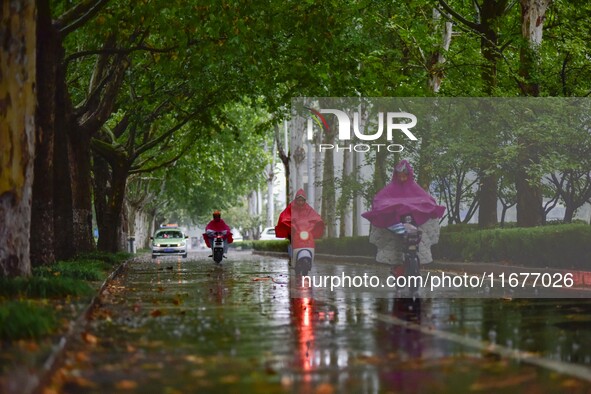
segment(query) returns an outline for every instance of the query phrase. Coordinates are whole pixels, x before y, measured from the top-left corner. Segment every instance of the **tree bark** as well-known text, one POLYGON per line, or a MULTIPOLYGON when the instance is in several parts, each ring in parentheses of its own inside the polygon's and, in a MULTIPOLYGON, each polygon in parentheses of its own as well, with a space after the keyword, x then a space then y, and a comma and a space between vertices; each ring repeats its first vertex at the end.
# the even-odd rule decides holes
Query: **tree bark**
MULTIPOLYGON (((102 78, 108 78, 108 82, 101 89, 102 93, 99 98, 89 97, 83 111, 74 111, 72 104, 65 107, 69 110, 65 116, 73 121, 67 123, 71 126, 67 128, 70 146, 69 155, 71 173, 72 195, 72 237, 75 254, 93 251, 96 248, 92 232, 92 201, 91 176, 91 140, 100 130, 112 112, 115 104, 115 99, 122 86, 125 72, 130 64, 126 54, 122 53, 114 56, 110 65, 107 60, 111 57, 108 53, 97 58, 90 84, 90 91, 97 89, 102 78)), ((109 36, 103 45, 105 49, 112 49, 114 45, 114 36, 109 36)), ((124 194, 117 197, 124 198, 124 194)), ((117 219, 116 224, 121 222, 117 219)))
MULTIPOLYGON (((322 192, 322 204, 321 216, 326 225, 326 235, 329 237, 336 237, 336 201, 334 181, 334 154, 332 149, 327 149, 324 154, 324 163, 322 181, 323 185, 322 192)), ((324 134, 329 138, 324 143, 330 144, 334 144, 334 139, 327 135, 328 133, 324 134)))
POLYGON ((87 133, 83 133, 76 127, 69 130, 69 137, 70 145, 69 154, 71 166, 72 202, 72 245, 74 254, 87 253, 95 250, 96 248, 92 232, 92 203, 90 142, 91 136, 87 133))
POLYGON ((281 160, 284 166, 286 187, 285 194, 286 201, 286 205, 289 204, 291 198, 290 193, 290 167, 289 163, 290 161, 290 157, 289 152, 285 152, 282 146, 281 142, 279 126, 275 124, 275 137, 278 149, 278 153, 281 160))
POLYGON ((98 244, 98 249, 102 251, 115 253, 121 251, 121 243, 122 235, 121 226, 123 222, 122 217, 126 185, 129 169, 126 163, 111 163, 112 173, 110 181, 111 185, 110 191, 102 223, 104 227, 101 235, 100 233, 98 244))
POLYGON ((352 157, 354 153, 347 151, 343 151, 343 164, 342 171, 343 187, 341 189, 341 193, 346 192, 345 196, 341 195, 340 199, 346 199, 340 204, 341 210, 339 213, 340 221, 340 226, 339 237, 349 237, 353 235, 353 203, 354 199, 349 198, 353 194, 345 189, 351 187, 353 172, 353 168, 352 157))
POLYGON ((449 14, 444 22, 441 21, 441 14, 438 9, 433 8, 433 22, 435 26, 435 35, 439 30, 441 23, 443 26, 441 33, 441 44, 438 49, 431 53, 429 60, 429 80, 428 82, 429 90, 436 95, 439 91, 444 75, 442 66, 445 62, 445 54, 449 49, 453 32, 453 24, 449 20, 449 14))
MULTIPOLYGON (((532 227, 541 225, 543 221, 542 206, 542 194, 539 187, 533 187, 529 184, 527 172, 521 166, 517 173, 517 179, 515 183, 515 188, 517 191, 517 225, 521 227, 532 227)), ((520 161, 520 163, 524 163, 526 161, 520 161)))
POLYGON ((478 219, 479 227, 482 228, 492 227, 498 224, 497 209, 497 204, 498 200, 497 195, 498 175, 493 174, 482 176, 481 180, 479 200, 479 208, 478 219))
POLYGON ((93 155, 93 172, 94 206, 99 236, 98 243, 98 248, 101 249, 101 237, 107 234, 107 224, 105 223, 105 219, 107 212, 107 197, 109 194, 110 173, 109 166, 106 160, 95 153, 93 155))
MULTIPOLYGON (((494 96, 498 82, 497 75, 498 61, 500 56, 498 32, 499 20, 506 12, 508 0, 483 0, 481 4, 476 4, 479 12, 479 23, 470 22, 450 7, 445 0, 439 0, 440 5, 457 20, 480 36, 480 44, 482 55, 485 61, 482 67, 481 77, 483 82, 483 93, 487 96, 494 96)), ((483 158, 480 167, 480 172, 485 175, 481 182, 479 209, 479 227, 486 227, 494 226, 498 223, 497 212, 497 188, 498 178, 494 173, 492 159, 483 158)), ((497 145, 496 134, 493 130, 489 136, 490 145, 497 145)))
POLYGON ((56 88, 55 78, 58 66, 58 53, 63 50, 59 46, 58 33, 52 25, 49 1, 39 1, 37 15, 37 60, 36 83, 37 97, 36 120, 36 149, 33 190, 30 240, 31 246, 31 264, 35 266, 55 263, 54 244, 54 205, 53 201, 54 185, 54 156, 56 88))
MULTIPOLYGON (((520 0, 522 36, 527 44, 520 49, 520 65, 519 72, 521 79, 520 85, 523 95, 537 97, 540 90, 539 83, 531 78, 537 66, 538 60, 538 50, 542 43, 543 23, 550 0, 520 0)), ((541 180, 528 180, 527 168, 537 163, 536 144, 531 138, 521 135, 517 142, 521 149, 518 160, 518 170, 516 186, 517 196, 517 226, 528 227, 542 225, 543 219, 541 180)))
POLYGON ((35 92, 36 70, 36 11, 35 2, 31 0, 24 0, 18 3, 2 4, 0 8, 0 78, 0 277, 29 275, 31 266, 30 259, 30 245, 29 241, 31 220, 32 190, 34 171, 35 141, 35 113, 36 97, 35 92))
MULTIPOLYGON (((54 154, 53 158, 54 162, 53 170, 54 184, 53 196, 54 212, 54 251, 56 260, 64 260, 72 258, 75 254, 72 248, 73 226, 72 195, 72 189, 70 173, 71 167, 69 159, 69 148, 68 135, 66 131, 70 127, 71 119, 66 115, 70 112, 65 108, 69 105, 69 101, 65 95, 66 89, 65 85, 56 88, 56 101, 54 154)), ((63 84, 65 84, 65 79, 59 76, 55 79, 63 84)), ((64 72, 63 68, 59 67, 58 75, 64 72)))
POLYGON ((275 203, 274 199, 275 163, 276 147, 275 140, 273 140, 271 148, 271 163, 266 167, 267 193, 266 221, 266 227, 270 227, 274 226, 275 220, 275 203))
MULTIPOLYGON (((498 84, 497 73, 497 68, 499 56, 498 39, 497 29, 498 21, 506 10, 507 0, 484 0, 481 9, 481 50, 486 63, 485 64, 482 71, 482 77, 484 84, 484 92, 486 96, 494 96, 496 88, 498 84)), ((495 173, 491 173, 481 178, 481 183, 479 207, 478 219, 479 227, 484 228, 498 225, 497 208, 497 197, 498 177, 495 173)), ((486 158, 481 167, 482 173, 488 172, 492 164, 486 158)), ((496 135, 491 135, 490 140, 495 141, 496 135)))

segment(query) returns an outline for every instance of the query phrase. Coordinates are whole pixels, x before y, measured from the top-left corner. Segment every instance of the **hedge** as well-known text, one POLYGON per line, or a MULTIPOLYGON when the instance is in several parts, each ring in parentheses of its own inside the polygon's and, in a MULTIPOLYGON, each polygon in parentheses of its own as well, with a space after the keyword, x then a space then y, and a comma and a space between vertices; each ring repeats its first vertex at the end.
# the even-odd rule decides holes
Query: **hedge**
MULTIPOLYGON (((530 228, 516 228, 518 227, 478 230, 475 225, 458 225, 442 227, 439 242, 432 247, 434 261, 491 262, 500 262, 533 267, 541 267, 591 269, 591 226, 584 223, 573 224, 556 224, 530 228)), ((367 236, 359 237, 316 239, 316 253, 350 256, 376 256, 376 246, 370 243, 367 236)), ((287 241, 254 241, 253 248, 258 251, 270 251, 285 252, 287 248, 287 241)))
POLYGON ((584 224, 563 224, 528 228, 495 229, 471 231, 447 231, 443 227, 440 237, 439 243, 432 248, 433 255, 435 260, 491 262, 505 262, 527 266, 563 268, 591 268, 591 226, 584 224))

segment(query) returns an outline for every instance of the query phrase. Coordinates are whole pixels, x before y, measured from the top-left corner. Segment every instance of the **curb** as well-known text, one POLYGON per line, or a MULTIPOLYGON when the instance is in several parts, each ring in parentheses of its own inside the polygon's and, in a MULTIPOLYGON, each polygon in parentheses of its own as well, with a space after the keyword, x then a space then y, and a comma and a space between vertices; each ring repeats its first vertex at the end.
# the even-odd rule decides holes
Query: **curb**
POLYGON ((50 383, 51 379, 64 359, 65 352, 69 344, 75 336, 79 334, 84 323, 88 318, 91 312, 98 304, 101 295, 109 283, 117 277, 126 268, 128 263, 132 262, 134 258, 121 263, 104 281, 85 309, 80 313, 76 319, 71 322, 68 330, 60 339, 58 343, 47 358, 38 374, 36 380, 32 385, 22 392, 24 394, 41 394, 46 386, 50 383))

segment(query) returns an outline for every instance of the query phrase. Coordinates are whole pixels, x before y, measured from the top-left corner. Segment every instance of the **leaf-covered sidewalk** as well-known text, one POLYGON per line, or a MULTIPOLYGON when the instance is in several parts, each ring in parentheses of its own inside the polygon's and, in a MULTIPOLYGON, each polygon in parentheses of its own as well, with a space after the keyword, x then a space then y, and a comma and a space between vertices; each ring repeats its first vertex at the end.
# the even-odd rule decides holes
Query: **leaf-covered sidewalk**
MULTIPOLYGON (((493 344, 476 349, 429 333, 441 329, 456 329, 463 319, 449 312, 445 303, 415 301, 410 304, 402 300, 368 298, 351 294, 341 297, 312 292, 309 297, 291 297, 289 286, 285 285, 291 276, 285 260, 255 256, 242 252, 235 252, 220 266, 216 266, 203 254, 188 260, 137 261, 128 265, 124 273, 109 284, 92 313, 88 323, 66 350, 66 358, 45 393, 114 393, 248 392, 293 392, 316 393, 351 392, 508 392, 588 392, 588 382, 497 354, 493 344), (423 331, 412 328, 412 324, 423 327, 423 331)), ((317 263, 315 270, 327 273, 339 266, 317 263)))

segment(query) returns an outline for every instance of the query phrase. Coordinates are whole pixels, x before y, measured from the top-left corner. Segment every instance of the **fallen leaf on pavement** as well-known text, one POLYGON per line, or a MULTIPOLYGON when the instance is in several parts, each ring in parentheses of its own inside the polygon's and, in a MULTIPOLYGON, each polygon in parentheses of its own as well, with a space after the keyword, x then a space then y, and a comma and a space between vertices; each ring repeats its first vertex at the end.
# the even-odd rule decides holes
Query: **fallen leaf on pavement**
POLYGON ((85 332, 81 334, 82 340, 88 344, 95 345, 98 343, 98 338, 95 336, 87 332, 85 332))
POLYGON ((315 393, 316 394, 332 394, 336 391, 335 390, 334 386, 328 383, 322 383, 316 388, 315 393))
POLYGON ((183 358, 187 361, 196 364, 203 364, 205 363, 205 359, 204 358, 192 355, 188 355, 183 358))
POLYGON ((124 390, 129 390, 137 388, 138 385, 137 382, 129 380, 123 380, 116 383, 116 388, 124 390))
POLYGON ((90 360, 90 359, 87 353, 81 351, 76 353, 76 361, 79 362, 86 362, 90 360))

